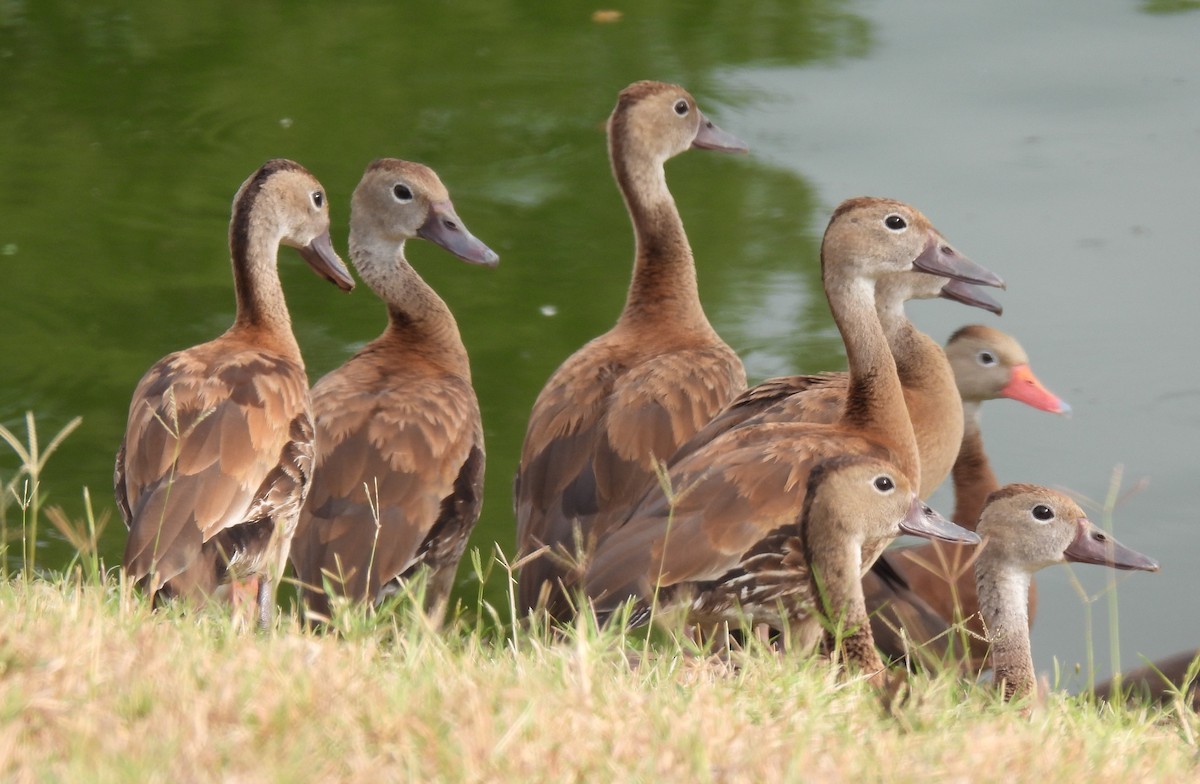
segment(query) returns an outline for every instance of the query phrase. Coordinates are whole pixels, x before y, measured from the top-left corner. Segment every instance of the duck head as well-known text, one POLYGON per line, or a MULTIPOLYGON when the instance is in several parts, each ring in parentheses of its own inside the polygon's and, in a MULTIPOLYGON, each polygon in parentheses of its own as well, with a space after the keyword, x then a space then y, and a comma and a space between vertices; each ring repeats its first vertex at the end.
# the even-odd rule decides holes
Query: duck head
POLYGON ((1093 524, 1076 502, 1059 492, 1037 485, 1011 484, 996 491, 987 499, 977 532, 987 540, 986 548, 992 551, 989 558, 1002 560, 1030 574, 1045 566, 1068 561, 1097 564, 1127 570, 1158 571, 1159 566, 1154 560, 1125 546, 1093 524))
POLYGON ((822 242, 822 264, 852 265, 851 273, 857 277, 878 279, 887 274, 911 271, 923 272, 972 284, 1004 287, 1001 279, 954 249, 916 208, 898 201, 873 197, 859 197, 844 201, 833 213, 822 242))
MULTIPOLYGON (((282 232, 279 238, 280 244, 296 248, 302 257, 318 275, 332 282, 344 291, 350 291, 355 283, 344 263, 333 248, 329 234, 330 218, 327 196, 321 183, 301 165, 288 159, 273 159, 263 165, 243 183, 234 199, 235 206, 244 203, 255 189, 259 192, 253 197, 273 209, 282 232)), ((237 215, 231 227, 231 243, 238 233, 246 230, 246 226, 238 226, 237 215)))
POLYGON ((375 237, 380 241, 400 246, 409 239, 420 238, 436 244, 466 262, 494 268, 499 262, 499 256, 469 231, 456 212, 446 188, 433 170, 421 164, 389 158, 374 161, 367 169, 352 197, 351 228, 353 234, 375 237))
POLYGON ((608 123, 610 143, 623 147, 642 149, 660 163, 690 148, 728 152, 746 152, 748 148, 742 140, 718 127, 705 116, 690 93, 678 85, 652 81, 639 81, 622 90, 608 123))
POLYGON ((948 341, 945 350, 964 401, 977 402, 999 398, 1010 398, 1044 411, 1067 415, 1071 409, 1066 402, 1048 390, 1033 373, 1026 352, 1014 338, 998 330, 981 325, 968 325, 955 332, 948 341))

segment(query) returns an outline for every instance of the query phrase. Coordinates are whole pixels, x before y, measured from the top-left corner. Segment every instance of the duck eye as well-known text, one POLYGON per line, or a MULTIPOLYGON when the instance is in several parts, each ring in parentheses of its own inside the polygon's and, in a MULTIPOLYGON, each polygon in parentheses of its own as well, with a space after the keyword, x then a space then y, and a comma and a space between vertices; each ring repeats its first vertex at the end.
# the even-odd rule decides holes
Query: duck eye
POLYGON ((393 186, 392 193, 396 200, 402 203, 406 203, 412 201, 413 195, 409 187, 401 183, 399 183, 393 186))
POLYGON ((896 231, 901 231, 907 228, 907 223, 904 218, 897 214, 889 214, 884 220, 885 225, 889 230, 896 231))
POLYGON ((876 490, 882 493, 889 493, 894 489, 895 484, 892 478, 886 475, 880 475, 874 479, 873 484, 876 490))
POLYGON ((683 99, 679 99, 674 105, 674 110, 676 114, 682 117, 687 115, 690 107, 687 101, 683 99))
POLYGON ((981 350, 977 355, 978 362, 984 366, 992 366, 996 364, 997 360, 994 354, 987 350, 981 350))
POLYGON ((313 192, 311 195, 311 200, 315 207, 319 209, 323 207, 324 203, 324 196, 323 192, 318 190, 313 192))
POLYGON ((1048 505, 1040 504, 1034 507, 1031 512, 1034 518, 1039 521, 1046 522, 1054 518, 1054 512, 1048 505))

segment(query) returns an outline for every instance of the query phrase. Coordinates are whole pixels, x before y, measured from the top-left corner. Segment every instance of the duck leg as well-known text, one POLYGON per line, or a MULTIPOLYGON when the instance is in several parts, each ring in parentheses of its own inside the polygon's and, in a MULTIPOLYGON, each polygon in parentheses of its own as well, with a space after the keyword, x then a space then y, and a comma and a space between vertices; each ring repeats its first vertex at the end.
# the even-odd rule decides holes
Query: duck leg
POLYGON ((274 607, 274 601, 273 580, 263 577, 257 579, 257 596, 258 624, 260 631, 266 632, 271 625, 274 607))

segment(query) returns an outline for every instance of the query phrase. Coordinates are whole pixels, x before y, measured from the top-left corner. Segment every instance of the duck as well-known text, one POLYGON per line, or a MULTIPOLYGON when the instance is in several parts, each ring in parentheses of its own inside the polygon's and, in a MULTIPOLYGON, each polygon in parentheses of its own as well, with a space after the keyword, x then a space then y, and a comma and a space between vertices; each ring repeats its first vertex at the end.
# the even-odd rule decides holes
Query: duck
POLYGON ((1005 398, 1020 402, 1036 410, 1066 416, 1071 414, 1071 405, 1048 389, 1033 372, 1027 352, 1014 337, 994 328, 972 323, 960 328, 951 335, 946 344, 946 351, 963 401, 964 437, 953 470, 955 504, 954 519, 965 526, 977 523, 986 498, 1000 487, 983 447, 981 428, 981 406, 985 401, 1005 398))
MULTIPOLYGON (((599 617, 605 618, 632 598, 636 606, 651 603, 656 594, 687 596, 687 586, 706 585, 738 573, 750 556, 780 527, 793 524, 804 510, 808 473, 820 460, 843 455, 866 455, 889 461, 914 489, 922 486, 918 448, 890 348, 875 308, 877 282, 883 275, 914 270, 977 283, 995 277, 956 251, 915 207, 890 199, 859 197, 845 201, 834 210, 821 243, 822 278, 830 308, 846 348, 849 367, 848 392, 839 418, 832 424, 780 421, 747 423, 722 434, 671 465, 661 485, 651 487, 624 520, 600 540, 585 572, 585 590, 599 617)), ((887 542, 881 541, 862 551, 863 569, 873 563, 887 542)), ((732 620, 739 622, 755 615, 743 603, 732 620)))
POLYGON ((293 160, 268 160, 244 181, 234 197, 229 237, 236 303, 234 325, 214 340, 164 356, 143 375, 132 396, 125 434, 115 459, 114 482, 116 502, 129 531, 121 565, 128 579, 144 587, 156 606, 173 597, 195 606, 223 600, 232 603, 236 618, 270 624, 275 582, 282 574, 299 512, 311 481, 314 433, 305 367, 293 331, 276 264, 280 245, 294 247, 315 272, 348 293, 355 284, 329 237, 329 209, 325 190, 311 173, 293 160))
POLYGON ((441 619, 461 556, 481 511, 485 462, 484 438, 479 404, 473 387, 468 355, 451 310, 405 258, 405 241, 416 238, 428 240, 468 263, 495 268, 500 257, 470 233, 455 210, 446 187, 435 172, 422 164, 384 157, 369 164, 352 195, 349 242, 351 260, 359 275, 387 306, 385 331, 314 385, 312 395, 318 446, 311 490, 302 509, 290 556, 310 621, 330 620, 330 596, 325 592, 376 605, 419 570, 426 569, 425 606, 434 620, 441 619))
POLYGON ((1111 679, 1094 688, 1094 696, 1109 703, 1124 697, 1130 701, 1148 699, 1161 703, 1167 703, 1173 700, 1175 694, 1181 694, 1192 710, 1200 712, 1200 687, 1198 687, 1195 663, 1200 654, 1199 650, 1179 652, 1173 655, 1147 664, 1122 674, 1119 679, 1111 679))
POLYGON ((1029 636, 1028 591, 1032 574, 1047 566, 1068 561, 1103 565, 1122 570, 1159 571, 1157 562, 1127 547, 1095 526, 1072 498, 1046 487, 1030 484, 1008 484, 988 496, 976 530, 983 541, 973 568, 994 680, 1006 701, 1034 695, 1037 686, 1029 636))
POLYGON ((710 325, 699 299, 694 258, 680 215, 666 182, 664 162, 689 149, 744 153, 747 145, 706 118, 692 95, 678 85, 642 80, 622 89, 606 126, 612 171, 628 211, 635 235, 635 262, 625 304, 614 327, 576 351, 552 374, 533 404, 513 489, 519 569, 517 598, 522 612, 537 610, 560 622, 574 617, 572 587, 587 550, 636 499, 635 491, 650 482, 656 461, 663 461, 747 384, 742 361, 710 325))
MULTIPOLYGON (((902 472, 883 459, 862 455, 840 455, 818 461, 807 475, 803 509, 797 519, 773 530, 744 555, 737 566, 714 580, 675 584, 663 589, 657 597, 660 606, 685 605, 689 621, 699 624, 727 623, 739 615, 786 630, 806 648, 820 644, 823 652, 861 672, 876 686, 885 686, 884 667, 873 641, 860 581, 868 553, 882 547, 902 533, 925 537, 974 538, 922 503, 902 472)), ((649 606, 638 606, 631 624, 650 614, 649 606)))
MULTIPOLYGON (((965 623, 966 666, 976 673, 986 660, 986 649, 971 563, 974 547, 939 542, 884 552, 867 579, 866 594, 876 638, 888 659, 901 660, 916 648, 925 647, 924 658, 930 662, 949 662, 959 637, 945 632, 955 623, 965 623)), ((962 401, 963 436, 952 470, 955 504, 952 520, 971 531, 976 529, 985 499, 1000 486, 984 449, 981 431, 981 406, 984 401, 1007 398, 1050 413, 1070 415, 1070 405, 1049 390, 1033 372, 1027 352, 1013 336, 994 328, 974 323, 960 328, 949 337, 944 350, 962 401)), ((1031 580, 1029 616, 1031 623, 1036 613, 1036 581, 1031 580)))

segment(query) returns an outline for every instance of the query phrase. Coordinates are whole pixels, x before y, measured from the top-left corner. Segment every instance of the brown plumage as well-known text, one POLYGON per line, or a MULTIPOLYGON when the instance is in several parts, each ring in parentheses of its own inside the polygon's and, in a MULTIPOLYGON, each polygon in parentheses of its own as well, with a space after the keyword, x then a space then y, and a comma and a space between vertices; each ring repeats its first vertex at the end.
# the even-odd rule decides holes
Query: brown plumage
MULTIPOLYGON (((803 508, 809 470, 821 460, 844 455, 864 455, 890 461, 913 487, 920 487, 920 466, 915 439, 891 353, 875 308, 876 281, 884 275, 917 269, 943 275, 963 275, 978 281, 978 267, 956 253, 917 210, 900 202, 861 197, 844 202, 832 216, 821 247, 824 286, 833 316, 845 343, 849 362, 848 394, 841 415, 834 424, 783 422, 746 423, 727 432, 673 463, 668 474, 671 497, 658 486, 651 487, 622 524, 601 540, 587 570, 586 590, 601 614, 632 597, 644 603, 660 588, 716 580, 740 567, 747 555, 776 530, 794 522, 803 508)), ((863 554, 864 565, 874 561, 883 546, 863 554)))
POLYGON ((164 357, 145 374, 134 392, 125 436, 117 456, 114 483, 118 506, 130 530, 122 564, 127 574, 154 595, 181 596, 198 604, 224 592, 230 583, 257 582, 257 607, 260 624, 269 621, 273 580, 281 573, 312 469, 313 435, 305 369, 294 337, 276 266, 279 244, 295 246, 314 270, 348 292, 354 283, 329 242, 329 216, 323 188, 301 165, 279 158, 268 162, 243 183, 234 200, 230 240, 237 306, 235 324, 217 339, 164 357))
MULTIPOLYGON (((902 310, 906 301, 944 296, 997 312, 1000 306, 976 287, 939 276, 916 272, 904 272, 881 277, 876 290, 876 311, 893 355, 917 443, 922 475, 921 497, 931 494, 950 473, 962 443, 963 423, 959 395, 951 367, 941 347, 909 321, 902 310)), ((724 433, 741 426, 771 422, 806 422, 832 424, 845 408, 850 376, 845 372, 771 378, 741 393, 671 457, 672 464, 724 433)), ((998 277, 988 281, 999 286, 998 277)))
MULTIPOLYGON (((867 585, 867 603, 872 612, 885 610, 873 616, 876 637, 887 656, 897 658, 904 655, 911 645, 927 646, 927 655, 944 662, 959 637, 945 633, 950 625, 962 620, 971 634, 967 640, 971 668, 976 671, 984 662, 986 649, 971 564, 975 547, 968 545, 934 543, 884 553, 874 570, 874 581, 867 585), (904 628, 907 640, 901 642, 896 629, 904 628)), ((1025 350, 1010 335, 982 325, 968 325, 952 334, 945 350, 963 401, 964 428, 961 446, 953 470, 956 503, 955 522, 974 531, 987 495, 1000 488, 983 448, 980 426, 980 406, 983 401, 1007 397, 1039 409, 1056 413, 1069 413, 1069 405, 1048 391, 1032 373, 1025 350)), ((1031 580, 1029 618, 1036 612, 1036 584, 1031 580)))
POLYGON ((351 200, 350 259, 364 280, 387 303, 388 325, 382 334, 314 386, 312 393, 318 445, 314 479, 293 544, 291 558, 303 588, 305 606, 313 618, 328 619, 331 605, 323 587, 356 600, 377 602, 420 568, 429 571, 425 605, 440 618, 464 548, 481 510, 484 466, 484 446, 479 407, 472 387, 468 356, 451 311, 404 258, 404 242, 417 236, 432 241, 468 262, 494 267, 499 257, 466 230, 438 176, 424 165, 382 158, 367 169, 351 200))
MULTIPOLYGON (((915 327, 903 313, 906 300, 943 297, 1000 313, 1000 305, 974 286, 919 272, 903 272, 881 278, 876 291, 876 309, 893 356, 916 439, 921 468, 921 496, 928 496, 949 474, 959 452, 963 435, 963 417, 959 394, 949 361, 939 345, 915 327)), ((833 423, 844 407, 848 386, 847 373, 830 373, 813 376, 794 376, 769 379, 741 394, 674 454, 672 463, 727 431, 751 423, 778 421, 833 423)), ((864 589, 876 641, 891 659, 902 655, 907 648, 907 641, 898 633, 902 628, 926 641, 945 631, 945 622, 911 591, 887 560, 886 552, 864 577, 864 589)), ((1000 284, 999 278, 987 282, 1000 284)))
POLYGON ((1158 563, 1126 547, 1093 525, 1075 502, 1061 493, 1037 485, 1010 484, 994 492, 987 499, 977 531, 984 541, 975 563, 975 576, 995 680, 1002 688, 1006 699, 1033 695, 1037 685, 1029 640, 1028 589, 1033 573, 1047 566, 1068 561, 1106 565, 1116 569, 1158 571, 1158 563))
POLYGON ((692 147, 732 151, 745 149, 741 142, 708 122, 689 93, 675 85, 640 81, 622 91, 608 124, 609 151, 614 175, 628 208, 636 239, 635 266, 626 304, 615 327, 578 350, 551 376, 533 406, 514 488, 518 551, 525 556, 546 550, 526 562, 520 572, 518 600, 522 610, 543 606, 554 617, 564 621, 572 613, 568 588, 575 580, 576 536, 584 546, 601 535, 615 516, 624 514, 653 475, 653 460, 664 460, 746 384, 742 363, 711 327, 699 301, 693 256, 676 206, 665 182, 664 161, 692 147))
POLYGON ((1200 689, 1193 664, 1200 655, 1200 650, 1182 652, 1139 667, 1123 674, 1119 680, 1112 679, 1096 687, 1095 692, 1096 697, 1110 702, 1124 695, 1131 701, 1150 699, 1164 704, 1172 702, 1176 693, 1182 694, 1184 702, 1195 711, 1200 711, 1200 689))
MULTIPOLYGON (((879 683, 883 666, 874 645, 863 599, 861 579, 871 553, 878 551, 902 532, 925 536, 953 536, 963 532, 922 504, 902 473, 885 461, 860 455, 828 458, 814 465, 807 477, 803 507, 795 521, 771 531, 741 558, 737 566, 714 580, 667 585, 656 597, 661 606, 683 606, 691 622, 706 625, 743 619, 788 629, 796 647, 806 649, 823 640, 829 653, 840 647, 843 658, 879 683)), ((649 610, 644 603, 633 618, 639 621, 649 610)))

